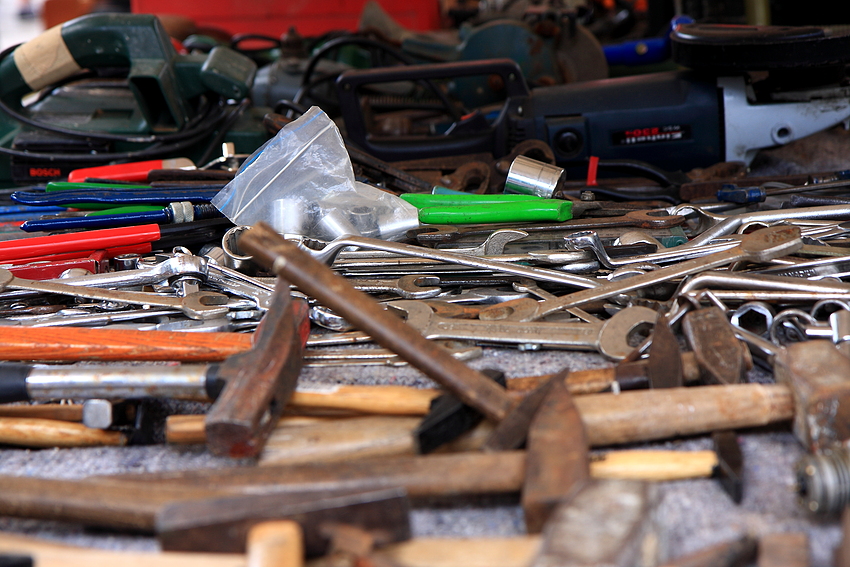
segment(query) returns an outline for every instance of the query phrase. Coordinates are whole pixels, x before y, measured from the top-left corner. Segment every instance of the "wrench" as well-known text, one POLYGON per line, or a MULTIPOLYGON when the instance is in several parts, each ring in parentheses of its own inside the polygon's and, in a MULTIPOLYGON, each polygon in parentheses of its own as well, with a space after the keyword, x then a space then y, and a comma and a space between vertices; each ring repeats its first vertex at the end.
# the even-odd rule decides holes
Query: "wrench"
MULTIPOLYGON (((509 319, 519 321, 531 321, 539 319, 549 314, 593 301, 600 300, 699 272, 730 264, 740 260, 757 261, 766 261, 772 258, 793 253, 803 246, 798 226, 773 226, 743 236, 738 245, 733 248, 642 274, 604 284, 594 289, 585 289, 555 298, 536 303, 537 307, 533 317, 508 315, 509 319)), ((520 299, 494 306, 494 309, 525 309, 533 299, 520 299)))
POLYGON ((225 315, 229 309, 227 305, 228 297, 222 294, 211 292, 196 292, 183 297, 176 297, 140 292, 110 290, 69 285, 53 282, 45 282, 29 280, 15 277, 9 270, 0 269, 0 291, 7 289, 20 289, 40 292, 133 304, 167 307, 178 309, 192 319, 207 319, 225 315))
POLYGON ((328 243, 320 250, 314 250, 306 247, 303 249, 316 259, 326 264, 330 264, 339 252, 347 246, 355 246, 386 251, 421 258, 427 258, 444 262, 492 270, 498 272, 524 276, 539 281, 548 281, 583 288, 593 288, 599 285, 595 280, 588 278, 549 269, 517 265, 449 252, 365 237, 349 236, 343 236, 328 243))
POLYGON ((414 237, 422 244, 434 245, 440 243, 455 241, 465 237, 489 234, 500 228, 512 228, 529 233, 536 232, 567 231, 583 230, 610 227, 667 228, 685 223, 685 217, 678 214, 669 214, 665 209, 631 211, 621 216, 574 219, 560 223, 540 224, 530 225, 518 224, 508 227, 496 225, 473 225, 462 227, 458 227, 450 225, 426 225, 408 232, 409 236, 414 237))
POLYGON ((377 292, 388 292, 393 293, 405 299, 425 299, 438 296, 443 291, 440 286, 440 277, 422 274, 420 275, 408 275, 397 278, 382 279, 378 278, 348 278, 349 282, 358 290, 370 293, 377 292))
MULTIPOLYGON (((705 230, 698 236, 679 247, 694 248, 705 244, 717 238, 733 233, 744 224, 755 222, 778 222, 802 219, 845 219, 850 218, 850 205, 832 205, 828 206, 808 207, 792 209, 783 209, 763 211, 726 216, 713 215, 712 218, 723 218, 717 224, 705 230)), ((680 205, 670 209, 673 214, 682 213, 689 210, 696 212, 698 208, 686 205, 680 205)))
POLYGON ((403 300, 389 303, 388 307, 405 315, 408 323, 428 339, 451 339, 480 341, 490 343, 529 345, 566 348, 576 350, 596 350, 612 360, 623 360, 635 347, 629 342, 636 332, 654 324, 658 314, 653 310, 643 307, 632 307, 622 310, 603 323, 568 323, 546 322, 526 323, 514 321, 488 321, 445 318, 435 315, 429 306, 420 302, 403 300))

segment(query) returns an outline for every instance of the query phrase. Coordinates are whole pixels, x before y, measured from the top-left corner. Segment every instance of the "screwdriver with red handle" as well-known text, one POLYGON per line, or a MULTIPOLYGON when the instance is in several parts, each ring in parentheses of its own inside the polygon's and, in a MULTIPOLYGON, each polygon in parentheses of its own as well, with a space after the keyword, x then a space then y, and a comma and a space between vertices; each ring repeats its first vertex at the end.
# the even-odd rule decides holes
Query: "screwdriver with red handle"
POLYGON ((19 260, 72 252, 79 252, 130 246, 149 243, 152 249, 166 248, 178 245, 189 245, 213 240, 234 225, 224 217, 183 223, 167 225, 151 224, 77 232, 19 239, 0 242, 0 262, 14 262, 19 260))

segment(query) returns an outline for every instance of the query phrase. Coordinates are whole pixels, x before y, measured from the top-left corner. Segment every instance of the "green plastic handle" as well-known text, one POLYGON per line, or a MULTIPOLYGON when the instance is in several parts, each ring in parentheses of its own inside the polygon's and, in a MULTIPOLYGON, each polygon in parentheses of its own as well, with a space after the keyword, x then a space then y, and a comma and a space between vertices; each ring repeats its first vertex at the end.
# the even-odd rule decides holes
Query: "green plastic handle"
POLYGON ((565 221, 572 218, 572 201, 536 198, 532 201, 524 201, 490 204, 435 207, 427 207, 419 210, 419 219, 421 223, 430 224, 467 224, 512 222, 565 221))
POLYGON ((502 194, 493 194, 489 195, 475 194, 439 194, 417 193, 407 193, 399 196, 404 200, 417 208, 471 205, 510 203, 515 202, 541 200, 540 197, 532 195, 512 194, 508 195, 502 194))

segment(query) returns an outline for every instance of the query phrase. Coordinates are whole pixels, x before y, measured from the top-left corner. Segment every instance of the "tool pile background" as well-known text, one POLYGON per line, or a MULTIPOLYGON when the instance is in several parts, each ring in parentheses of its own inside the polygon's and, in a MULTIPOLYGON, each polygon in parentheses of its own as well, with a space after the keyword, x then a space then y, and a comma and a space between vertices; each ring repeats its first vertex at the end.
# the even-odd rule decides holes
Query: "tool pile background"
MULTIPOLYGON (((796 500, 794 466, 806 451, 784 425, 741 433, 740 440, 745 460, 743 481, 744 493, 742 503, 736 506, 712 479, 661 482, 658 517, 665 539, 662 546, 667 557, 674 557, 747 532, 758 534, 788 531, 808 532, 813 565, 830 565, 832 552, 841 540, 841 529, 836 519, 825 519, 808 514, 796 500)), ((72 479, 95 475, 254 465, 250 460, 237 461, 212 456, 201 446, 140 446, 39 450, 5 448, 0 455, 0 474, 37 476, 72 479)), ((452 506, 417 508, 412 515, 413 535, 476 536, 504 536, 524 533, 522 510, 509 498, 459 500, 452 506)), ((541 375, 567 368, 578 370, 608 366, 609 362, 597 354, 556 350, 525 351, 487 347, 482 358, 468 362, 473 368, 499 368, 509 377, 541 375)), ((413 368, 402 366, 347 366, 302 369, 301 384, 386 384, 432 387, 433 383, 413 368)), ((24 533, 87 545, 119 549, 156 549, 156 542, 149 537, 90 533, 77 526, 3 517, 0 526, 5 531, 24 533)), ((646 444, 650 447, 684 450, 711 449, 710 438, 698 438, 646 444)), ((830 149, 846 142, 846 134, 832 130, 807 143, 818 143, 820 157, 834 152, 830 149)), ((163 413, 205 410, 205 404, 168 404, 162 408, 163 413)), ((756 367, 747 374, 747 381, 771 382, 770 374, 756 367)), ((793 169, 808 167, 803 159, 799 165, 785 159, 775 160, 772 166, 793 169)), ((813 164, 819 169, 839 169, 840 163, 820 161, 813 164)), ((773 154, 792 155, 796 148, 785 148, 773 154)), ((796 151, 808 156, 808 146, 800 144, 796 151)))
MULTIPOLYGON (((712 383, 746 382, 772 384, 773 353, 758 352, 765 344, 751 338, 756 364, 724 322, 712 336, 701 335, 697 323, 678 316, 725 304, 732 311, 748 299, 745 290, 766 287, 772 274, 798 276, 796 287, 785 281, 764 292, 765 301, 731 318, 777 346, 817 339, 832 340, 844 354, 850 341, 850 328, 839 315, 831 325, 827 318, 833 310, 850 314, 845 273, 850 215, 849 182, 842 178, 822 192, 833 202, 804 201, 819 192, 767 184, 760 188, 772 196, 749 208, 697 202, 670 205, 670 188, 659 188, 660 201, 606 202, 607 179, 596 193, 579 181, 563 188, 573 198, 571 232, 507 225, 485 241, 489 229, 421 226, 403 244, 362 237, 343 237, 329 244, 301 239, 302 246, 362 291, 368 292, 428 338, 441 339, 449 352, 475 370, 498 369, 511 379, 548 375, 568 369, 574 374, 633 362, 658 313, 669 313, 674 335, 650 345, 645 370, 598 379, 615 391, 635 386, 661 388, 705 381, 712 383), (733 232, 796 224, 802 228, 804 251, 790 258, 771 248, 789 235, 782 228, 768 229, 775 241, 733 232), (795 272, 793 264, 821 257, 837 261, 833 272, 795 272), (610 290, 591 301, 570 303, 557 297, 577 292, 591 294, 596 287, 610 290), (771 210, 750 225, 722 215, 749 215, 756 206, 771 210), (701 252, 678 257, 683 250, 696 250, 716 238, 710 259, 701 252), (669 301, 683 279, 691 282, 689 294, 669 301), (809 222, 806 206, 818 206, 819 220, 809 222), (700 276, 711 260, 721 274, 700 276), (734 271, 742 278, 720 280, 734 271), (679 349, 697 354, 680 358, 679 349), (786 301, 794 291, 801 299, 786 301)), ((47 270, 57 277, 65 265, 33 265, 30 271, 0 271, 0 343, 4 328, 94 326, 147 331, 252 332, 272 305, 275 278, 260 269, 239 246, 245 227, 234 228, 207 205, 176 204, 168 197, 160 209, 143 213, 165 218, 211 216, 190 235, 162 231, 145 240, 159 243, 163 253, 131 255, 112 261, 116 271, 91 276, 75 270, 49 283, 39 281, 47 270)), ((842 525, 837 515, 817 515, 801 506, 796 468, 810 448, 844 435, 842 422, 834 429, 792 431, 789 421, 735 432, 743 455, 742 500, 737 504, 715 478, 658 482, 658 506, 653 519, 659 525, 661 558, 671 559, 744 534, 807 533, 812 566, 834 565, 833 552, 842 540, 842 525)), ((171 414, 206 414, 211 404, 171 399, 167 395, 145 406, 154 429, 144 445, 49 449, 0 448, 0 475, 78 480, 89 476, 258 466, 256 460, 215 456, 205 444, 164 444, 164 419, 171 414)), ((315 302, 311 304, 312 332, 297 386, 324 392, 338 385, 390 385, 435 389, 436 383, 393 353, 374 348, 336 312, 315 302), (367 363, 362 356, 373 351, 380 354, 367 363)), ((523 510, 515 497, 491 496, 418 501, 411 517, 413 536, 497 537, 526 534, 523 510)), ((844 129, 833 129, 777 149, 760 152, 748 175, 799 176, 850 171, 850 137, 844 129)), ((357 176, 379 179, 391 190, 421 192, 434 184, 480 186, 481 192, 499 192, 512 155, 486 167, 466 163, 438 181, 381 169, 387 164, 349 147, 357 176)), ((77 524, 0 516, 0 530, 109 549, 156 550, 159 544, 152 536, 90 531, 77 524)), ((712 450, 715 442, 706 434, 591 450, 595 458, 622 447, 683 451, 712 450)), ((61 398, 87 397, 86 386, 65 386, 61 398)), ((58 397, 47 386, 41 398, 35 386, 28 393, 33 402, 58 397)), ((26 361, 34 358, 6 346, 4 359, 26 361)), ((0 233, 0 263, 6 260, 2 241, 21 237, 17 232, 0 233)), ((74 363, 82 369, 120 362, 118 354, 108 362, 74 363)), ((205 202, 224 184, 218 180, 198 198, 205 202)), ((703 173, 702 180, 725 177, 720 169, 703 173)), ((237 161, 231 147, 218 162, 237 161)), ((303 288, 292 293, 295 298, 313 297, 303 288)), ((747 186, 746 177, 733 177, 738 186, 747 186)), ((33 223, 31 230, 53 229, 33 223)), ((142 215, 139 222, 160 222, 142 215)))

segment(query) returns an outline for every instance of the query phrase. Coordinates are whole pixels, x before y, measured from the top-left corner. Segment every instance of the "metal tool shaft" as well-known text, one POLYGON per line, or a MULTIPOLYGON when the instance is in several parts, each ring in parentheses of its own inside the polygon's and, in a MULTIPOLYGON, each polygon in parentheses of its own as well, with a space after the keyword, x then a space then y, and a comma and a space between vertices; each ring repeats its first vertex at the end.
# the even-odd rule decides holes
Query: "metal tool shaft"
POLYGON ((385 311, 367 295, 354 289, 347 281, 336 275, 328 268, 266 225, 260 224, 244 233, 240 240, 241 249, 253 255, 255 260, 266 266, 341 315, 356 328, 368 333, 381 345, 391 350, 453 393, 464 402, 478 409, 489 418, 500 421, 512 407, 512 402, 501 388, 481 373, 454 359, 439 346, 426 340, 420 333, 395 316, 385 311))

